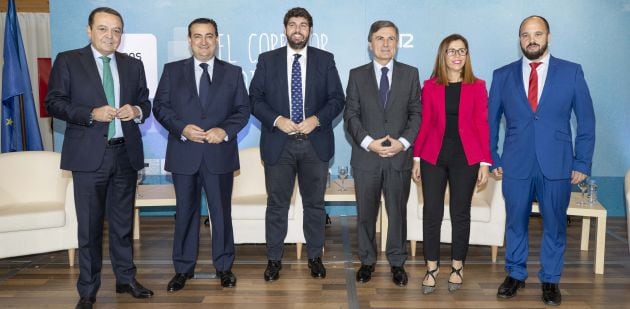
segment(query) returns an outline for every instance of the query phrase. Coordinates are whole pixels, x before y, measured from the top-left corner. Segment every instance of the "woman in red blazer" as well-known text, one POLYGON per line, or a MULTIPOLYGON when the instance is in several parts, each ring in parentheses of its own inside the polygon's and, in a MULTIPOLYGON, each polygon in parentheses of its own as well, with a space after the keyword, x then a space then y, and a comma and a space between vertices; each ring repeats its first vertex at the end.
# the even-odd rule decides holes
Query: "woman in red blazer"
POLYGON ((414 144, 414 164, 411 177, 418 183, 421 179, 424 203, 423 214, 424 253, 427 269, 422 285, 424 294, 433 293, 436 288, 436 278, 439 272, 440 232, 444 210, 444 200, 447 181, 450 189, 449 205, 452 228, 451 271, 448 283, 449 292, 460 288, 463 281, 463 267, 467 253, 470 230, 470 213, 472 196, 475 185, 479 186, 486 183, 491 163, 487 103, 487 93, 484 81, 475 77, 472 70, 467 40, 462 35, 454 34, 445 38, 440 44, 431 78, 425 82, 422 91, 422 121, 419 133, 414 144))

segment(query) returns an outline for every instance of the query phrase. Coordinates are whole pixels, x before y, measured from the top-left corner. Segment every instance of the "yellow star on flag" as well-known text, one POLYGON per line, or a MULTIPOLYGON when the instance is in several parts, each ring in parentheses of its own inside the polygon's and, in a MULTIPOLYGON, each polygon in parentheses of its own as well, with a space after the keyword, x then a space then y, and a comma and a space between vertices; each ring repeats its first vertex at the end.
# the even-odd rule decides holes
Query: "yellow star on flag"
POLYGON ((6 126, 10 126, 13 125, 13 120, 11 118, 7 118, 6 121, 6 126))

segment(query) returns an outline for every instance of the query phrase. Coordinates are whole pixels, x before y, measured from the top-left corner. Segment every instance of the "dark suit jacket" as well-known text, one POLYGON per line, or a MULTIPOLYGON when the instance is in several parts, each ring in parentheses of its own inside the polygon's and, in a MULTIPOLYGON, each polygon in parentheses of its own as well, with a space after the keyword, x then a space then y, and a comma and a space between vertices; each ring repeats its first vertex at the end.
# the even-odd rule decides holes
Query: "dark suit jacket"
MULTIPOLYGON (((45 101, 46 108, 53 117, 63 120, 67 123, 62 150, 61 165, 62 169, 74 171, 95 171, 101 164, 107 142, 108 123, 94 121, 90 124, 90 116, 91 110, 108 104, 91 47, 89 45, 83 48, 64 52, 57 55, 50 76, 47 95, 45 101)), ((144 69, 141 61, 116 51, 115 55, 120 83, 120 105, 130 104, 141 108, 143 117, 142 122, 150 115, 151 105, 148 99, 149 91, 147 87, 144 69)), ((139 170, 144 167, 143 147, 140 130, 137 123, 132 120, 121 122, 126 147, 131 164, 134 169, 139 170)))
MULTIPOLYGON (((472 165, 481 162, 492 163, 489 144, 488 105, 488 98, 485 81, 478 79, 471 83, 461 83, 459 106, 458 127, 459 134, 468 164, 472 165)), ((422 91, 422 124, 414 145, 414 157, 419 157, 434 165, 436 164, 440 153, 446 128, 445 91, 445 85, 437 84, 437 77, 425 81, 422 91)))
MULTIPOLYGON (((375 153, 366 151, 360 145, 364 138, 368 135, 375 139, 379 139, 388 135, 395 139, 402 137, 412 144, 416 137, 420 124, 420 89, 419 74, 417 69, 408 65, 395 61, 392 73, 392 78, 388 100, 384 110, 379 99, 377 82, 374 70, 373 62, 358 67, 351 70, 347 89, 346 108, 344 114, 345 127, 351 138, 352 151, 351 164, 353 168, 369 171, 378 169, 381 165, 381 160, 385 160, 375 153)), ((409 147, 406 151, 402 151, 393 157, 385 159, 390 160, 394 169, 399 170, 407 170, 412 168, 412 153, 413 147, 409 147)))
MULTIPOLYGON (((287 139, 287 134, 272 126, 278 116, 290 117, 287 72, 287 46, 259 55, 256 71, 250 85, 250 98, 253 114, 261 121, 261 139, 260 143, 262 160, 267 164, 274 164, 278 159, 287 139)), ((306 79, 304 99, 305 108, 304 113, 305 118, 316 115, 321 125, 309 134, 309 138, 319 158, 323 161, 329 161, 334 153, 334 140, 332 124, 335 117, 342 111, 344 104, 344 97, 342 87, 332 54, 313 47, 307 47, 306 79)))
POLYGON ((531 108, 525 92, 522 74, 522 59, 507 65, 494 71, 489 100, 489 114, 491 151, 494 163, 492 169, 503 167, 504 176, 517 179, 527 179, 534 164, 538 164, 545 177, 553 180, 570 178, 573 170, 590 175, 595 139, 595 120, 592 100, 580 65, 556 58, 551 56, 544 88, 535 114, 531 108), (506 129, 502 155, 498 155, 498 135, 501 119, 504 114, 506 121, 506 129), (572 112, 576 114, 577 130, 574 149, 570 121, 572 112))
POLYGON ((222 174, 232 172, 239 169, 237 134, 247 123, 250 114, 249 109, 249 103, 241 68, 215 58, 210 91, 211 102, 204 109, 198 95, 194 69, 194 58, 186 59, 165 64, 155 97, 153 109, 155 117, 169 132, 166 155, 165 170, 175 173, 190 175, 200 170, 202 159, 208 172, 215 174, 222 174), (223 128, 228 136, 228 141, 217 144, 199 143, 181 139, 184 127, 189 124, 194 124, 205 130, 217 127, 223 128))

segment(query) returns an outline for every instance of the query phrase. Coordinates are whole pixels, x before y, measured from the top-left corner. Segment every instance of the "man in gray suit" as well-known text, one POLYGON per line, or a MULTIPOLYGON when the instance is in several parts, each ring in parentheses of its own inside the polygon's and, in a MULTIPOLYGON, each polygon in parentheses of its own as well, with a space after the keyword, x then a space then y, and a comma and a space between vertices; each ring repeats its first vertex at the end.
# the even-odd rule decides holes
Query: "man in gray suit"
POLYGON ((375 227, 381 193, 385 196, 385 205, 389 220, 388 235, 386 255, 391 266, 393 283, 402 287, 409 281, 404 266, 407 256, 405 244, 406 238, 406 210, 409 193, 412 162, 412 152, 411 143, 415 140, 420 124, 420 91, 419 74, 417 69, 394 60, 398 43, 398 29, 392 21, 376 21, 371 26, 368 37, 369 48, 373 56, 373 62, 351 69, 347 89, 347 103, 344 115, 346 130, 351 137, 352 151, 351 164, 355 181, 358 218, 359 257, 361 261, 361 266, 357 273, 356 280, 364 283, 370 281, 376 260, 375 227))

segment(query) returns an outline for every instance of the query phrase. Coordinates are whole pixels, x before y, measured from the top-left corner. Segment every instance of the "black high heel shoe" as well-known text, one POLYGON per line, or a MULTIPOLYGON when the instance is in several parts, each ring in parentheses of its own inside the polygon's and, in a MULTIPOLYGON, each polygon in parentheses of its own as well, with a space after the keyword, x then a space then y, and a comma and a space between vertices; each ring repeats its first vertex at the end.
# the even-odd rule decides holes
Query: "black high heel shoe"
POLYGON ((451 267, 451 275, 454 273, 460 278, 462 282, 458 283, 451 282, 450 279, 450 275, 449 277, 448 286, 448 290, 449 292, 453 292, 460 289, 462 285, 463 281, 463 276, 462 278, 461 271, 463 270, 463 266, 458 269, 451 267))
POLYGON ((437 282, 436 277, 439 272, 439 265, 438 267, 432 270, 427 270, 424 277, 422 285, 422 293, 425 295, 435 292, 436 288, 436 284, 437 282), (432 277, 434 282, 433 285, 425 285, 424 282, 428 276, 432 277))

